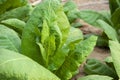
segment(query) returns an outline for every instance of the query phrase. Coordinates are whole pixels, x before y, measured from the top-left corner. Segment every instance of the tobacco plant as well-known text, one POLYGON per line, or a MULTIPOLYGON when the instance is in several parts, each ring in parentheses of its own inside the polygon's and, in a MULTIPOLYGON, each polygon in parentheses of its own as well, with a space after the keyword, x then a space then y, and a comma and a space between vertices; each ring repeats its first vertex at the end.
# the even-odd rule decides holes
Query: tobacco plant
POLYGON ((102 30, 103 30, 102 36, 101 33, 98 38, 97 45, 100 46, 104 46, 108 47, 109 43, 108 43, 110 38, 110 40, 113 40, 118 41, 119 43, 120 39, 120 36, 119 38, 120 33, 119 29, 120 29, 119 23, 120 9, 120 0, 109 0, 109 3, 110 11, 99 11, 99 12, 91 10, 86 10, 80 11, 78 15, 79 17, 79 18, 83 19, 83 20, 91 25, 95 26, 101 29, 102 30))
POLYGON ((24 5, 22 5, 22 1, 25 2, 22 0, 15 0, 11 2, 14 3, 7 6, 11 0, 4 0, 6 1, 1 0, 0 5, 2 5, 6 7, 2 7, 1 11, 0 20, 0 79, 5 80, 67 80, 71 79, 74 75, 78 73, 78 69, 79 67, 94 48, 97 38, 96 36, 92 36, 87 39, 84 40, 81 30, 71 27, 69 22, 64 12, 63 6, 61 5, 60 1, 56 0, 45 0, 33 8, 26 0, 24 5), (18 7, 16 3, 20 5, 18 7))

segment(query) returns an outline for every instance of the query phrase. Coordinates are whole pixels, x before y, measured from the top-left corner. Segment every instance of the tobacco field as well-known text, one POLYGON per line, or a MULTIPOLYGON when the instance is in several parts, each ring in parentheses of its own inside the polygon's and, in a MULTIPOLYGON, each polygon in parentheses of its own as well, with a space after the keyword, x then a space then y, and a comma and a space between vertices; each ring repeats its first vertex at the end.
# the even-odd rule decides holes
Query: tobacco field
POLYGON ((120 21, 120 0, 100 0, 104 2, 96 2, 92 3, 80 4, 82 0, 42 0, 35 1, 23 0, 0 0, 0 80, 120 80, 120 21), (94 52, 98 49, 108 51, 107 56, 103 55, 102 53, 97 56, 104 60, 93 57, 97 55, 97 52, 94 52), (89 9, 91 5, 97 4, 102 5, 93 9, 97 10, 89 9), (101 3, 107 5, 106 9, 101 3), (94 53, 92 56, 93 51, 94 53), (89 7, 86 6, 89 5, 89 7), (99 8, 99 10, 96 9, 99 8))

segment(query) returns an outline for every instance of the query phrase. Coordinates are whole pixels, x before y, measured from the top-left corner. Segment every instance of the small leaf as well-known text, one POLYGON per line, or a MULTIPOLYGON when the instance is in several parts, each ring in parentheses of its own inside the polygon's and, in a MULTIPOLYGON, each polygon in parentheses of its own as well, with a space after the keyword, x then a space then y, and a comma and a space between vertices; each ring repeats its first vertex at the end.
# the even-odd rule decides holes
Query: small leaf
POLYGON ((45 40, 49 37, 50 31, 49 30, 49 26, 48 26, 46 21, 44 19, 43 21, 43 25, 41 33, 41 41, 44 45, 45 40))
POLYGON ((39 45, 40 49, 40 51, 44 60, 46 61, 47 57, 47 55, 45 51, 45 49, 41 43, 36 43, 39 45))

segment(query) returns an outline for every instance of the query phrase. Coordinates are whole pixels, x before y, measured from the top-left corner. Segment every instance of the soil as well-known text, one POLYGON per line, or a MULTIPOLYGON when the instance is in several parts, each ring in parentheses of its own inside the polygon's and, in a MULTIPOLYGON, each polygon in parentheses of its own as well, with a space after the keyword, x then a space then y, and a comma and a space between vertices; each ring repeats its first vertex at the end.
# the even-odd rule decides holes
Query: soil
MULTIPOLYGON (((78 6, 79 9, 82 10, 86 9, 90 9, 98 11, 103 10, 109 10, 108 0, 72 0, 75 1, 78 6)), ((91 54, 88 58, 95 58, 102 61, 108 56, 110 55, 110 53, 109 49, 103 48, 95 47, 92 53, 91 54)), ((79 69, 79 74, 78 74, 71 80, 75 80, 80 77, 85 76, 85 74, 83 70, 83 65, 85 64, 82 64, 79 69)), ((34 5, 40 2, 42 0, 31 0, 30 2, 34 3, 32 4, 34 5), (37 3, 34 1, 39 1, 37 3)), ((96 30, 95 28, 94 30, 96 30)))
POLYGON ((109 0, 74 0, 78 6, 78 7, 80 10, 89 9, 98 10, 96 11, 103 10, 109 10, 108 1, 109 0))

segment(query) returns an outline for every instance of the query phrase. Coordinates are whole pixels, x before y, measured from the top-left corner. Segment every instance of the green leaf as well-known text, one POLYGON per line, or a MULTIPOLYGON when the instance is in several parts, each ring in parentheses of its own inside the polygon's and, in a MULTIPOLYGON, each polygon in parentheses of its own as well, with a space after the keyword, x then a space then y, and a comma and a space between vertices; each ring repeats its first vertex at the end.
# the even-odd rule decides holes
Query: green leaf
POLYGON ((83 38, 82 32, 78 29, 71 27, 68 38, 66 42, 62 47, 57 49, 57 51, 55 51, 55 55, 51 57, 49 63, 50 61, 49 68, 51 70, 57 70, 59 67, 60 69, 60 67, 63 63, 65 61, 65 57, 68 56, 68 53, 70 49, 71 49, 71 50, 75 48, 75 44, 76 46, 78 42, 79 43, 83 38))
POLYGON ((120 44, 118 42, 114 41, 109 41, 109 43, 111 54, 113 61, 113 63, 115 67, 117 73, 120 79, 120 61, 119 60, 120 56, 119 51, 120 53, 120 44))
POLYGON ((76 3, 72 0, 68 0, 64 5, 63 8, 64 6, 64 11, 68 18, 68 19, 70 22, 71 23, 78 18, 77 14, 79 11, 77 8, 77 7, 76 3))
POLYGON ((80 29, 75 28, 71 27, 70 30, 69 35, 66 42, 67 45, 72 45, 76 46, 73 44, 80 42, 80 40, 83 40, 83 35, 81 31, 80 30, 80 29))
POLYGON ((30 14, 30 12, 32 9, 31 5, 27 5, 25 6, 19 7, 6 12, 5 13, 0 15, 0 21, 5 20, 11 18, 15 18, 26 21, 30 14))
POLYGON ((112 15, 111 19, 113 24, 114 24, 114 28, 117 30, 120 29, 120 25, 119 27, 120 23, 119 24, 120 19, 120 8, 117 8, 113 14, 112 15))
POLYGON ((104 19, 103 20, 112 26, 113 26, 113 24, 111 20, 111 16, 113 16, 109 13, 111 12, 107 10, 103 11, 99 11, 99 12, 103 17, 104 15, 104 19))
POLYGON ((25 56, 15 52, 8 50, 4 49, 0 49, 0 79, 3 80, 61 80, 58 78, 52 73, 48 70, 43 67, 31 59, 25 56))
MULTIPOLYGON (((22 46, 21 44, 22 48, 22 54, 23 54, 31 58, 41 64, 43 64, 43 59, 41 54, 40 53, 39 46, 35 43, 37 42, 38 43, 40 35, 39 36, 38 32, 40 32, 38 28, 38 25, 40 29, 42 26, 43 13, 44 13, 42 9, 44 6, 43 6, 45 3, 42 4, 41 2, 38 6, 36 6, 32 12, 30 17, 26 24, 26 26, 23 31, 22 40, 22 46), (36 31, 37 29, 37 32, 36 31)), ((47 7, 46 9, 48 9, 47 7)))
POLYGON ((113 71, 115 70, 110 67, 104 64, 98 60, 96 59, 88 59, 84 67, 84 69, 85 73, 89 75, 93 74, 100 75, 104 75, 112 77, 116 79, 118 78, 118 77, 115 71, 113 71))
POLYGON ((66 13, 74 9, 77 9, 77 6, 73 0, 69 0, 64 4, 63 8, 64 6, 64 12, 66 13))
POLYGON ((55 36, 54 35, 50 35, 47 39, 43 45, 44 49, 45 47, 46 59, 46 64, 48 68, 48 65, 50 57, 52 57, 55 53, 56 48, 55 41, 55 36))
POLYGON ((69 49, 67 45, 65 43, 61 48, 57 49, 57 50, 54 55, 55 56, 50 57, 48 69, 52 71, 58 70, 61 66, 65 60, 65 57, 68 56, 69 49))
POLYGON ((120 7, 120 0, 109 0, 109 5, 111 13, 112 14, 115 12, 118 7, 120 7))
POLYGON ((113 60, 111 56, 107 56, 109 57, 106 57, 104 61, 107 65, 115 70, 114 63, 113 65, 113 60))
POLYGON ((37 43, 39 46, 42 57, 43 58, 46 63, 47 61, 46 62, 47 59, 47 55, 45 49, 41 43, 37 43))
POLYGON ((109 43, 108 41, 109 39, 106 35, 104 31, 100 37, 99 35, 97 41, 96 45, 100 47, 104 47, 102 46, 107 47, 108 47, 109 43))
POLYGON ((50 31, 49 30, 49 26, 48 26, 46 21, 44 19, 43 21, 43 25, 41 33, 41 41, 44 45, 45 40, 49 37, 50 31))
POLYGON ((83 10, 79 12, 78 16, 79 18, 84 20, 86 22, 92 25, 96 26, 97 25, 96 21, 99 19, 105 20, 105 21, 109 22, 109 21, 106 16, 96 11, 90 10, 83 10))
POLYGON ((92 51, 96 43, 97 37, 93 36, 89 38, 83 41, 82 41, 77 45, 76 46, 74 51, 69 51, 68 57, 67 55, 63 64, 61 66, 55 73, 57 76, 64 80, 66 80, 70 79, 73 75, 74 74, 75 74, 77 70, 81 63, 82 65, 83 62, 86 58, 92 51))
POLYGON ((70 25, 68 20, 63 10, 63 8, 59 7, 58 10, 56 8, 56 12, 55 10, 57 17, 57 23, 61 31, 62 35, 62 44, 64 44, 68 36, 70 28, 70 25))
POLYGON ((80 80, 113 80, 113 78, 107 76, 95 75, 90 75, 77 79, 80 80))
POLYGON ((22 32, 26 24, 25 22, 15 18, 10 18, 12 19, 9 19, 1 21, 1 23, 12 29, 13 29, 20 34, 22 34, 22 32))
POLYGON ((26 5, 28 2, 27 0, 11 0, 13 1, 9 0, 5 0, 3 1, 4 0, 0 1, 0 15, 6 11, 8 11, 15 8, 26 5), (11 3, 13 4, 10 4, 11 3))
POLYGON ((18 52, 20 51, 21 41, 16 32, 11 29, 10 29, 3 25, 0 25, 0 48, 4 48, 18 52))
POLYGON ((98 20, 97 22, 100 28, 103 29, 103 30, 107 36, 110 40, 118 41, 118 36, 116 31, 113 27, 112 29, 112 26, 111 26, 102 20, 98 20))

